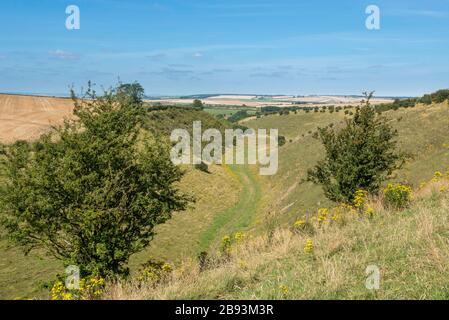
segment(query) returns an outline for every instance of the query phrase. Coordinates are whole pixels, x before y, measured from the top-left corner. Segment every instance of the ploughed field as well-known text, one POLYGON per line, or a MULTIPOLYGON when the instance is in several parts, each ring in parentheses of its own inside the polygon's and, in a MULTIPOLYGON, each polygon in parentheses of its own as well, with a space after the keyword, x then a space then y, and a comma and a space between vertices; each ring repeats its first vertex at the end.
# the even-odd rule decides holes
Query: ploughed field
POLYGON ((0 142, 7 143, 13 142, 17 140, 31 140, 37 138, 52 126, 62 123, 63 119, 71 115, 73 108, 73 100, 65 98, 44 97, 0 94, 0 142))

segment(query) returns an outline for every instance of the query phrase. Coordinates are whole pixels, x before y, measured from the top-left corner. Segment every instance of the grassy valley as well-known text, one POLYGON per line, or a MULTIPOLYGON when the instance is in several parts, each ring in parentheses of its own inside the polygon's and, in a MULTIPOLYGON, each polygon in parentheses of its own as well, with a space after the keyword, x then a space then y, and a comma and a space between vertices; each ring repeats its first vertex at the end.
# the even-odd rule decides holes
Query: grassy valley
MULTIPOLYGON (((132 274, 137 274, 142 264, 151 259, 165 261, 189 274, 172 280, 168 286, 135 293, 132 287, 112 288, 109 293, 114 298, 257 298, 263 299, 286 298, 419 298, 415 292, 422 292, 421 297, 443 297, 442 281, 436 270, 446 270, 441 262, 446 231, 436 225, 436 221, 443 221, 448 199, 444 194, 417 200, 409 210, 399 213, 384 208, 371 220, 352 220, 343 226, 317 231, 312 238, 317 247, 313 259, 303 253, 304 241, 312 236, 295 234, 290 228, 298 218, 312 218, 318 209, 324 207, 331 208, 336 205, 325 198, 320 187, 306 181, 306 173, 323 155, 322 147, 314 135, 318 127, 343 125, 347 115, 342 112, 311 112, 297 111, 286 115, 272 114, 244 121, 242 125, 251 128, 279 128, 279 134, 286 137, 286 144, 280 148, 278 173, 271 177, 258 176, 256 166, 210 165, 207 173, 184 165, 186 173, 179 188, 195 196, 196 202, 185 211, 175 213, 172 219, 156 228, 157 235, 149 247, 131 258, 130 263, 132 274), (196 261, 199 252, 206 251, 213 257, 220 248, 223 236, 232 236, 242 232, 247 240, 237 246, 229 262, 218 264, 206 272, 200 272, 196 261), (379 296, 372 296, 363 288, 364 268, 370 261, 378 261, 384 268, 388 286, 379 296), (417 279, 416 274, 428 253, 435 255, 426 267, 432 270, 423 278, 417 279), (407 273, 405 268, 411 260, 415 263, 407 273), (404 282, 412 283, 412 289, 406 290, 404 282), (418 238, 410 239, 411 234, 420 234, 418 238), (423 282, 433 279, 427 288, 423 282), (392 230, 402 230, 397 236, 392 230)), ((420 104, 413 108, 385 111, 383 115, 399 133, 400 148, 413 155, 404 168, 395 174, 394 181, 411 184, 415 191, 437 171, 445 172, 449 166, 449 138, 446 133, 449 125, 449 105, 445 103, 426 105, 420 104)), ((47 297, 49 291, 43 285, 62 272, 62 264, 37 251, 26 257, 16 247, 9 248, 5 239, 0 241, 0 253, 2 264, 0 276, 1 298, 47 297)), ((190 131, 193 120, 201 120, 204 127, 215 127, 223 130, 230 125, 203 111, 178 108, 164 108, 148 113, 147 129, 166 135, 174 128, 184 128, 190 131)))

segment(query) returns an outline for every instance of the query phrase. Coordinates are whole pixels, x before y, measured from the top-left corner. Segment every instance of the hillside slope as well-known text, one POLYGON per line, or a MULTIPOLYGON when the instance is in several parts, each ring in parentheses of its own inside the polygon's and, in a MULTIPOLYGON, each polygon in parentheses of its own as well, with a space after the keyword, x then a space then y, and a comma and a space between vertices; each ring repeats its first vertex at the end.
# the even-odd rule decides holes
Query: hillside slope
POLYGON ((199 265, 190 261, 179 267, 167 281, 155 286, 139 283, 126 283, 110 285, 104 298, 121 299, 449 299, 449 250, 449 194, 446 181, 444 191, 439 182, 421 195, 422 189, 416 195, 417 199, 408 209, 397 211, 386 210, 378 205, 373 218, 362 217, 348 212, 344 223, 331 223, 319 226, 315 222, 313 234, 305 231, 295 232, 290 228, 278 229, 270 235, 252 238, 232 247, 229 259, 217 259, 208 270, 201 271, 199 265), (369 290, 365 285, 370 274, 367 269, 377 268, 380 272, 379 290, 369 290), (313 244, 313 249, 305 250, 307 240, 313 244))
MULTIPOLYGON (((297 218, 314 215, 319 207, 332 207, 332 203, 325 199, 319 186, 304 181, 307 169, 322 157, 321 145, 312 135, 318 126, 341 125, 345 115, 341 113, 300 113, 283 116, 272 115, 249 121, 244 126, 256 128, 277 128, 287 139, 287 144, 280 148, 278 173, 270 177, 259 177, 254 166, 209 166, 210 174, 186 166, 186 175, 181 184, 181 188, 197 196, 197 203, 185 212, 175 213, 172 219, 165 224, 157 227, 157 235, 148 249, 132 257, 130 263, 131 269, 135 271, 150 258, 167 261, 175 265, 190 259, 195 260, 199 252, 207 250, 212 253, 218 248, 222 237, 240 232, 257 237, 271 232, 291 243, 300 252, 303 244, 286 230, 297 218), (274 231, 280 228, 285 231, 274 231)), ((397 175, 396 180, 410 183, 416 188, 436 171, 442 171, 449 167, 449 137, 446 132, 449 125, 449 106, 445 103, 436 105, 389 111, 384 114, 398 130, 401 148, 414 154, 414 158, 397 175)), ((0 298, 5 298, 45 296, 47 290, 38 286, 54 278, 55 274, 63 271, 60 264, 38 252, 25 258, 17 248, 7 249, 7 242, 0 239, 0 298)), ((224 125, 202 111, 188 110, 164 110, 151 113, 148 123, 150 129, 167 134, 174 128, 191 129, 192 120, 202 120, 204 128, 213 127, 224 129, 224 125)), ((261 255, 273 264, 282 263, 282 253, 268 246, 267 251, 261 255)), ((234 288, 227 293, 217 292, 217 297, 227 296, 235 297, 234 288)), ((198 297, 211 297, 215 291, 209 294, 201 292, 198 297)), ((287 258, 286 263, 294 263, 296 258, 287 258)), ((281 245, 289 250, 295 249, 286 244, 281 245)), ((240 287, 239 280, 235 278, 236 288, 240 287)))
MULTIPOLYGON (((193 195, 196 199, 196 203, 183 212, 174 213, 173 218, 166 223, 156 227, 156 237, 147 249, 133 256, 130 261, 131 272, 138 270, 142 264, 151 259, 157 259, 177 263, 183 259, 196 256, 200 251, 206 250, 219 244, 221 237, 229 231, 245 231, 253 223, 258 205, 258 200, 261 196, 258 181, 250 168, 237 166, 213 165, 208 168, 208 173, 197 170, 190 166, 183 166, 186 173, 179 187, 184 191, 193 195)), ((0 294, 0 298, 33 297, 46 297, 48 290, 43 285, 54 279, 56 274, 64 271, 60 263, 38 251, 26 256, 17 248, 11 247, 0 229, 0 294)), ((183 128, 191 131, 193 121, 201 121, 204 128, 216 128, 224 130, 225 124, 218 122, 215 118, 203 111, 191 110, 168 109, 149 112, 147 127, 153 132, 167 135, 173 128, 183 128)))
MULTIPOLYGON (((343 124, 345 115, 341 113, 300 113, 284 116, 272 115, 245 123, 247 127, 262 128, 279 128, 279 134, 287 137, 288 143, 280 148, 279 159, 279 169, 277 174, 266 179, 265 183, 270 185, 270 193, 265 195, 271 199, 264 212, 271 212, 270 218, 273 225, 284 225, 293 223, 298 217, 310 214, 320 207, 333 205, 324 196, 320 186, 306 181, 307 170, 313 167, 318 160, 324 156, 320 142, 312 136, 317 127, 323 127, 331 124, 337 127, 343 124)), ((404 168, 396 173, 394 180, 409 184, 416 188, 426 179, 436 171, 442 171, 449 166, 449 106, 447 102, 440 104, 434 104, 429 106, 421 105, 411 108, 388 111, 383 114, 398 132, 399 148, 414 156, 407 163, 404 168)), ((264 230, 264 224, 258 227, 264 230)))

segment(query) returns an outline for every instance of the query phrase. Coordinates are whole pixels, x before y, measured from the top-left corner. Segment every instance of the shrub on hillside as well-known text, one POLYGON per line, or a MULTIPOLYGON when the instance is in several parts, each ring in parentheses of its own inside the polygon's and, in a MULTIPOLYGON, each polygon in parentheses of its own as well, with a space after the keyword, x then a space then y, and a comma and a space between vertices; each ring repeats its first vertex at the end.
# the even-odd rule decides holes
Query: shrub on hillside
POLYGON ((412 195, 412 191, 411 187, 400 184, 388 184, 386 188, 385 188, 383 192, 384 196, 384 202, 386 206, 391 207, 397 209, 403 208, 407 206, 411 200, 412 195))
POLYGON ((201 100, 197 99, 195 99, 192 104, 192 105, 194 109, 203 110, 204 106, 203 102, 201 100))
POLYGON ((127 84, 122 84, 124 83, 119 84, 116 91, 118 96, 124 99, 127 99, 131 101, 131 103, 137 104, 141 103, 144 97, 145 96, 143 87, 137 82, 133 82, 135 83, 127 84))
POLYGON ((155 284, 166 279, 172 273, 173 269, 171 265, 165 262, 153 260, 150 260, 143 264, 141 269, 137 278, 140 281, 144 281, 148 284, 155 284))
POLYGON ((449 99, 449 89, 441 89, 443 90, 439 90, 431 94, 431 99, 433 103, 441 103, 449 99))
POLYGON ((230 122, 234 122, 234 123, 244 119, 250 116, 247 111, 241 110, 240 110, 229 117, 228 120, 230 122))
POLYGON ((429 105, 433 102, 432 101, 431 95, 427 94, 423 95, 420 99, 419 102, 424 104, 429 105))
POLYGON ((380 117, 370 105, 371 93, 366 95, 365 105, 357 108, 353 118, 346 120, 346 126, 340 130, 328 127, 319 129, 319 137, 325 148, 325 159, 318 162, 316 166, 308 171, 308 180, 322 185, 325 194, 330 200, 349 203, 353 202, 356 191, 362 189, 372 194, 377 193, 381 183, 390 177, 393 171, 399 168, 403 165, 405 157, 396 151, 396 140, 397 132, 393 130, 384 118, 380 117))
POLYGON ((12 240, 27 251, 42 247, 66 265, 77 265, 83 277, 92 274, 104 277, 128 273, 127 263, 130 256, 148 246, 154 235, 154 227, 170 219, 173 211, 184 210, 190 199, 173 185, 181 179, 182 173, 179 168, 173 165, 169 156, 170 148, 163 138, 156 139, 141 128, 146 114, 142 101, 135 101, 133 96, 119 94, 115 91, 107 92, 99 98, 90 88, 87 93, 87 99, 75 100, 74 120, 68 120, 52 134, 47 134, 34 143, 19 142, 6 148, 4 161, 6 181, 0 190, 0 221, 12 240))
POLYGON ((278 143, 279 147, 280 147, 286 144, 286 138, 283 136, 278 136, 278 143))

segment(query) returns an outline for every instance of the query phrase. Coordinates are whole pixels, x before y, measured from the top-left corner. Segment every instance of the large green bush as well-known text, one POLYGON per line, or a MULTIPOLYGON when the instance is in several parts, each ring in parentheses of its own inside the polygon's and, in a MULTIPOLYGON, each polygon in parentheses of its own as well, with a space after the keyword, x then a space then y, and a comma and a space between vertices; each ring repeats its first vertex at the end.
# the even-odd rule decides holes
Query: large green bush
POLYGON ((141 100, 134 95, 123 94, 124 90, 108 92, 99 98, 89 89, 87 99, 77 100, 74 112, 75 120, 66 121, 62 126, 33 143, 19 142, 4 148, 3 154, 5 181, 0 190, 0 204, 1 222, 12 240, 28 251, 43 246, 48 252, 68 265, 78 265, 83 275, 94 274, 105 276, 128 274, 127 262, 130 256, 148 246, 154 235, 154 227, 170 219, 172 212, 184 209, 190 200, 173 185, 182 178, 182 172, 170 162, 168 143, 149 134, 141 128, 146 114, 141 100))
POLYGON ((369 101, 372 96, 372 93, 367 96, 364 106, 357 108, 353 117, 346 120, 346 126, 340 129, 327 127, 319 130, 319 137, 325 149, 325 159, 318 162, 316 166, 308 171, 308 180, 321 184, 326 195, 329 199, 335 201, 352 202, 356 191, 362 189, 372 193, 377 193, 382 182, 389 178, 393 171, 401 167, 404 159, 404 155, 396 152, 396 140, 397 132, 393 130, 384 118, 378 115, 370 105, 369 101))

